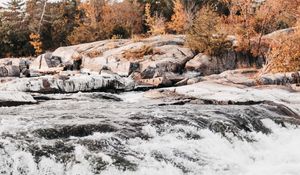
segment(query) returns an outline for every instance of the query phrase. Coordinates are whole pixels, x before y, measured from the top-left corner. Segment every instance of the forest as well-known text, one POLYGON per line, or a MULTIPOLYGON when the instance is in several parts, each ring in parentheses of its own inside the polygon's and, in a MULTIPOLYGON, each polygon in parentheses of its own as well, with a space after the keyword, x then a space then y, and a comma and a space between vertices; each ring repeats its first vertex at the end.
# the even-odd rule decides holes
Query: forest
POLYGON ((300 0, 267 0, 263 1, 251 0, 197 0, 193 1, 185 0, 124 0, 120 2, 116 2, 109 0, 90 0, 82 2, 78 0, 66 0, 55 2, 44 0, 9 0, 0 10, 0 57, 17 57, 38 55, 44 52, 53 50, 59 47, 108 39, 117 39, 130 38, 135 39, 144 38, 152 35, 181 34, 186 34, 186 45, 196 52, 217 56, 229 50, 245 53, 254 57, 269 57, 269 70, 275 72, 300 70, 300 32, 298 32, 300 8, 300 0), (293 33, 288 36, 283 36, 271 42, 264 40, 264 36, 280 29, 293 29, 293 33), (233 37, 238 44, 231 42, 233 37), (285 65, 277 63, 287 62, 285 65))

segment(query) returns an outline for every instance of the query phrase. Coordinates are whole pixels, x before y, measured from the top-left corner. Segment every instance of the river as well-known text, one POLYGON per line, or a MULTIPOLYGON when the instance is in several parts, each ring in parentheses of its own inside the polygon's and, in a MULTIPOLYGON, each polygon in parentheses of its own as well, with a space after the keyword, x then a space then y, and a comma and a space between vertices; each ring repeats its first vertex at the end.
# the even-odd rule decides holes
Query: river
POLYGON ((240 105, 219 105, 190 103, 166 105, 160 101, 143 98, 141 92, 129 92, 114 96, 101 93, 86 93, 46 95, 35 97, 40 100, 38 104, 12 107, 0 107, 0 174, 27 175, 76 175, 100 174, 107 175, 131 174, 144 175, 178 175, 182 174, 201 175, 264 175, 268 174, 277 175, 300 175, 300 128, 282 111, 275 110, 276 107, 266 104, 240 105))

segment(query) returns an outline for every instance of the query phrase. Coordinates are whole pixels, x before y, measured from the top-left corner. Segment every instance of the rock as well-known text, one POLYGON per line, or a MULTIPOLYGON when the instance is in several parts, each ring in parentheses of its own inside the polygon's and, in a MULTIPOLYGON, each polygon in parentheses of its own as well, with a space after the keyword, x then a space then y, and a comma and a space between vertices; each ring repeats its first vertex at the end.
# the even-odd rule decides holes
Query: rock
POLYGON ((19 66, 9 65, 5 66, 1 66, 0 69, 0 77, 19 77, 20 75, 20 71, 19 66))
POLYGON ((140 71, 143 78, 152 78, 156 76, 164 76, 166 72, 172 73, 176 73, 180 74, 183 73, 185 64, 191 59, 194 57, 194 54, 190 49, 175 45, 164 45, 166 46, 155 47, 156 50, 160 50, 160 53, 155 55, 150 56, 149 58, 145 58, 144 60, 140 62, 140 71))
POLYGON ((200 53, 191 60, 186 63, 185 68, 186 70, 191 71, 195 71, 199 72, 203 75, 208 75, 216 73, 220 72, 219 71, 217 59, 216 57, 212 57, 205 55, 201 53, 200 53))
POLYGON ((175 86, 182 86, 187 85, 188 80, 190 79, 186 78, 176 83, 175 86))
POLYGON ((55 67, 61 66, 62 62, 61 58, 60 57, 52 56, 52 54, 50 53, 46 53, 44 54, 43 54, 34 59, 30 66, 30 69, 37 71, 45 71, 52 68, 57 68, 55 67))
POLYGON ((23 78, 14 80, 0 85, 0 90, 13 91, 33 92, 44 93, 71 93, 78 92, 83 91, 81 92, 100 91, 126 91, 134 89, 134 83, 132 79, 126 78, 122 78, 116 75, 108 75, 104 76, 100 75, 77 75, 75 76, 66 77, 64 76, 45 76, 33 78, 23 78))
POLYGON ((251 56, 252 55, 242 53, 240 52, 228 51, 228 52, 216 57, 212 57, 201 53, 196 56, 192 59, 186 63, 185 68, 188 71, 195 71, 200 72, 203 76, 207 75, 218 74, 223 72, 227 70, 231 70, 244 68, 248 68, 255 67, 260 68, 264 65, 265 59, 260 57, 256 58, 251 56))
POLYGON ((289 28, 275 31, 266 35, 265 34, 262 38, 262 40, 266 41, 264 40, 273 40, 273 42, 275 41, 279 41, 280 43, 280 39, 284 37, 288 36, 292 34, 296 31, 296 27, 292 27, 294 28, 289 28))
POLYGON ((237 86, 234 84, 222 84, 219 82, 203 81, 198 83, 191 85, 176 87, 162 89, 165 90, 176 91, 178 94, 196 98, 202 100, 206 103, 217 104, 222 104, 245 105, 250 105, 262 103, 268 104, 268 102, 271 102, 279 104, 289 104, 295 111, 299 111, 300 101, 300 96, 298 92, 292 92, 286 89, 281 88, 278 86, 251 87, 241 86, 237 86))
POLYGON ((201 81, 201 78, 197 77, 199 78, 192 78, 187 80, 187 85, 189 85, 197 83, 201 81))
POLYGON ((26 70, 29 63, 28 59, 24 58, 3 58, 5 59, 0 59, 0 77, 20 77, 22 72, 23 72, 26 70))
POLYGON ((163 76, 164 72, 182 73, 185 63, 195 55, 190 49, 183 47, 185 37, 181 35, 165 35, 163 36, 158 36, 145 39, 136 42, 132 40, 107 40, 73 46, 59 48, 52 53, 52 57, 56 56, 62 59, 63 64, 69 63, 70 64, 74 64, 74 60, 81 60, 81 68, 88 70, 91 72, 100 72, 105 67, 113 72, 123 76, 128 76, 134 72, 140 72, 144 79, 148 79, 163 76))
POLYGON ((32 96, 28 94, 23 92, 7 91, 0 91, 0 107, 3 106, 14 106, 28 104, 32 104, 36 103, 36 102, 32 96))
POLYGON ((279 85, 296 84, 300 84, 300 72, 290 72, 286 73, 282 73, 270 74, 266 74, 262 75, 258 78, 257 83, 263 85, 279 85))

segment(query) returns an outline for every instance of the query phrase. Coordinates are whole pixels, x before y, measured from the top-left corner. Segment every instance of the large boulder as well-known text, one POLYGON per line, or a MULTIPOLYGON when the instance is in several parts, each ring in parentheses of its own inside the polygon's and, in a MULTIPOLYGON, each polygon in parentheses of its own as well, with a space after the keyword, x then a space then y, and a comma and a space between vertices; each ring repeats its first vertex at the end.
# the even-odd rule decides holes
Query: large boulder
POLYGON ((19 66, 9 65, 5 66, 0 66, 0 77, 19 77, 20 75, 20 71, 19 66))
POLYGON ((203 75, 219 74, 227 70, 231 70, 245 68, 250 68, 252 67, 261 68, 265 62, 265 59, 261 57, 254 57, 249 54, 243 53, 242 52, 228 51, 228 52, 223 54, 219 56, 209 56, 202 53, 199 54, 192 59, 186 63, 185 68, 188 71, 195 71, 199 72, 203 75))
POLYGON ((162 46, 154 47, 153 50, 155 50, 157 54, 153 54, 147 57, 139 63, 140 67, 139 71, 141 72, 142 78, 152 78, 165 76, 166 73, 175 73, 179 74, 183 73, 184 69, 186 63, 194 57, 194 54, 191 49, 185 48, 179 45, 164 45, 162 46))
POLYGON ((29 58, 3 58, 5 59, 0 59, 0 77, 20 77, 21 75, 26 76, 28 76, 28 70, 30 62, 28 59, 29 58))
POLYGON ((34 59, 30 65, 30 69, 32 70, 39 71, 45 71, 51 69, 51 68, 62 67, 62 62, 61 58, 56 56, 52 56, 52 53, 47 53, 43 54, 34 59))
POLYGON ((192 59, 186 63, 185 68, 188 71, 195 71, 199 72, 204 75, 208 75, 213 74, 219 72, 218 61, 216 57, 213 57, 200 53, 192 59))

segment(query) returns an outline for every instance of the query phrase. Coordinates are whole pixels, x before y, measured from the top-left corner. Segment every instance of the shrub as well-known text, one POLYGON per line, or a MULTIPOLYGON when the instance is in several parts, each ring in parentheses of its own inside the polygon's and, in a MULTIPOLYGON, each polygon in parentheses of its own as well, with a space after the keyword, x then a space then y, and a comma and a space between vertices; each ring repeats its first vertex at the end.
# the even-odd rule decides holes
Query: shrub
POLYGON ((281 40, 274 43, 273 44, 270 50, 267 55, 267 63, 265 67, 263 68, 262 73, 266 73, 289 72, 300 71, 300 28, 296 29, 294 33, 290 35, 282 37, 281 40))

